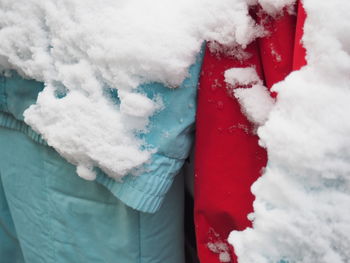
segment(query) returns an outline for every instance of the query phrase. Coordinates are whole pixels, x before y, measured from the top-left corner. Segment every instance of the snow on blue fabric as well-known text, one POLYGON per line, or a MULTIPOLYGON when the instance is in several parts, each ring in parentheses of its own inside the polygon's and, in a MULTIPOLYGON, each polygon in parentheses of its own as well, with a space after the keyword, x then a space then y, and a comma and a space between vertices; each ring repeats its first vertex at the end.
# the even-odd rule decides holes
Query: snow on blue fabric
MULTIPOLYGON (((147 133, 138 135, 145 140, 146 144, 156 148, 157 152, 152 156, 152 160, 143 167, 143 173, 137 176, 129 175, 123 178, 123 182, 118 182, 104 174, 102 171, 98 170, 97 181, 106 187, 117 197, 129 206, 140 211, 153 213, 158 210, 166 193, 171 185, 173 178, 179 171, 188 155, 192 140, 192 131, 195 115, 196 91, 203 54, 201 51, 197 59, 196 63, 189 68, 189 77, 185 79, 181 86, 175 89, 170 89, 159 83, 150 83, 142 85, 138 88, 139 92, 145 94, 151 99, 160 96, 164 105, 164 108, 151 117, 151 121, 147 133)), ((37 95, 43 88, 43 84, 32 80, 25 80, 15 73, 9 78, 2 77, 0 96, 1 101, 0 108, 2 111, 0 117, 0 126, 19 130, 23 131, 32 138, 36 138, 37 141, 42 142, 44 141, 26 125, 22 122, 23 118, 23 113, 26 108, 35 102, 37 95)))

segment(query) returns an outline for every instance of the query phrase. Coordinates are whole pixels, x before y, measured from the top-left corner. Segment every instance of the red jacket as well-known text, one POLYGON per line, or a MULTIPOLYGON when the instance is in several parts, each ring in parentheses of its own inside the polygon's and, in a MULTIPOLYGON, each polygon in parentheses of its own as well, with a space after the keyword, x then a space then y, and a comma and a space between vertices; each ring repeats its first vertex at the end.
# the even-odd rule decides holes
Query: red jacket
POLYGON ((253 211, 252 205, 254 198, 250 190, 252 184, 257 180, 266 164, 267 160, 267 151, 258 145, 258 137, 252 132, 253 126, 242 113, 238 101, 228 94, 224 80, 224 72, 228 69, 235 67, 255 67, 258 74, 268 88, 270 89, 274 83, 282 80, 293 70, 298 69, 305 64, 305 51, 300 42, 305 18, 305 12, 299 3, 297 16, 286 13, 275 19, 266 15, 262 17, 255 17, 258 23, 264 22, 264 26, 270 33, 267 37, 258 39, 247 47, 246 51, 252 55, 248 59, 241 61, 223 54, 212 54, 207 47, 201 73, 198 101, 196 132, 195 171, 195 222, 198 254, 201 263, 237 262, 233 249, 227 242, 227 237, 232 230, 242 230, 252 225, 246 216, 253 211))

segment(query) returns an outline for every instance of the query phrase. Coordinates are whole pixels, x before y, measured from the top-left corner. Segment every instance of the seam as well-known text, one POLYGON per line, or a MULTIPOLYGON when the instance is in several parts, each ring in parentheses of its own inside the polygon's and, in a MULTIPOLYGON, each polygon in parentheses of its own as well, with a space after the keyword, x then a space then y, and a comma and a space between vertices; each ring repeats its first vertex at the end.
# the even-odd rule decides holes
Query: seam
POLYGON ((139 263, 143 262, 142 261, 142 242, 141 237, 142 233, 141 228, 141 216, 142 216, 141 212, 136 213, 138 214, 138 233, 139 237, 138 239, 139 243, 138 252, 139 263))
MULTIPOLYGON (((7 227, 3 226, 3 224, 0 220, 0 225, 2 225, 5 232, 15 241, 17 245, 17 250, 18 248, 20 255, 21 253, 21 259, 22 257, 24 261, 24 259, 23 248, 20 240, 17 235, 17 231, 15 222, 13 220, 10 206, 8 202, 5 190, 2 182, 1 182, 4 193, 5 199, 7 203, 9 212, 13 226, 14 234, 17 236, 13 236, 10 232, 9 234, 7 227)), ((0 181, 2 180, 1 177, 1 170, 0 173, 0 181)))
MULTIPOLYGON (((19 242, 16 236, 13 235, 6 225, 1 221, 3 220, 0 220, 0 226, 3 230, 5 233, 6 234, 14 241, 19 245, 19 242)), ((3 188, 1 179, 1 170, 0 172, 0 188, 4 189, 3 188)), ((4 190, 3 191, 3 196, 4 194, 6 205, 7 203, 6 196, 4 190)), ((12 215, 11 215, 10 211, 8 211, 11 217, 12 223, 13 223, 12 215)), ((15 226, 14 229, 15 231, 15 226)))
POLYGON ((4 83, 2 83, 3 85, 3 91, 0 95, 3 96, 4 101, 4 105, 3 103, 2 107, 4 111, 8 111, 7 95, 6 88, 6 80, 7 80, 5 76, 1 74, 0 75, 0 81, 4 83))
POLYGON ((44 190, 45 190, 47 206, 46 220, 48 229, 47 230, 48 236, 47 234, 48 242, 48 256, 50 259, 50 261, 54 263, 56 257, 55 242, 52 225, 51 223, 52 221, 52 216, 51 209, 52 209, 50 201, 49 189, 49 185, 48 181, 50 178, 47 173, 47 167, 46 163, 47 151, 43 151, 45 152, 42 152, 42 164, 43 172, 45 172, 41 175, 44 176, 45 186, 44 190))
POLYGON ((7 92, 6 93, 7 87, 6 88, 7 84, 7 79, 5 76, 4 81, 4 101, 5 99, 4 107, 5 111, 8 111, 8 100, 7 102, 8 97, 7 92))

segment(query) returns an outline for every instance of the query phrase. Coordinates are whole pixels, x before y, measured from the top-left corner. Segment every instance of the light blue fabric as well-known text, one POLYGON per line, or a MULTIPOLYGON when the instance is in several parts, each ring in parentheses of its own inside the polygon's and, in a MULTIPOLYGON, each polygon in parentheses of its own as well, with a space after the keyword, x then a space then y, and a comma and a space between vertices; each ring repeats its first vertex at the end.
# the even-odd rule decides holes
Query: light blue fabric
POLYGON ((14 226, 12 217, 10 213, 6 197, 5 196, 3 187, 1 179, 0 175, 0 257, 3 263, 19 263, 24 261, 21 249, 20 248, 19 242, 17 238, 17 234, 14 226))
POLYGON ((10 77, 7 78, 3 76, 0 76, 0 110, 11 113, 16 119, 23 121, 23 112, 32 104, 36 101, 38 93, 43 90, 44 84, 33 80, 28 80, 23 78, 14 72, 10 77))
POLYGON ((184 263, 183 216, 183 181, 181 177, 177 176, 162 205, 158 212, 153 214, 139 212, 127 206, 120 201, 104 187, 94 181, 85 181, 76 175, 74 166, 68 163, 63 159, 51 148, 35 142, 22 132, 0 127, 0 263, 67 263, 78 262, 109 263, 184 263))
MULTIPOLYGON (((198 56, 195 64, 190 67, 188 78, 183 82, 181 86, 175 89, 170 89, 159 83, 150 83, 142 85, 138 88, 139 92, 145 94, 150 98, 159 97, 163 100, 164 109, 152 116, 149 127, 149 132, 144 134, 139 134, 146 142, 146 144, 157 149, 157 153, 153 155, 152 159, 145 167, 145 172, 137 177, 129 175, 124 178, 122 183, 115 181, 98 169, 97 181, 106 187, 118 198, 131 207, 140 211, 154 213, 159 209, 167 191, 171 185, 175 175, 178 173, 189 153, 193 137, 193 125, 195 120, 196 92, 203 55, 203 50, 198 56)), ((45 143, 37 133, 33 132, 23 121, 22 123, 24 110, 36 101, 37 95, 43 88, 43 84, 32 80, 27 80, 22 78, 14 72, 10 78, 1 77, 0 82, 0 126, 18 130, 24 132, 33 139, 41 143, 45 143)), ((117 104, 116 94, 113 90, 114 96, 117 104)))

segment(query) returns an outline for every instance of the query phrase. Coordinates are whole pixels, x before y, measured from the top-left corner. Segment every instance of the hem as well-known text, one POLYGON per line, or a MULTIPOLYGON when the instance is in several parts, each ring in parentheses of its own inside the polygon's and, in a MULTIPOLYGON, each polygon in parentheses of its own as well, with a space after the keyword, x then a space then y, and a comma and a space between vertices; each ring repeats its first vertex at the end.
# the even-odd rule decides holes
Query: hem
POLYGON ((119 182, 103 173, 101 170, 98 170, 96 180, 101 184, 111 191, 114 196, 115 196, 128 206, 141 212, 150 213, 155 213, 160 209, 166 194, 173 183, 174 177, 178 174, 184 163, 185 160, 169 158, 163 155, 155 154, 152 157, 151 165, 145 165, 148 170, 140 175, 127 175, 119 182))
POLYGON ((47 142, 42 138, 42 136, 37 133, 29 126, 22 121, 18 120, 11 115, 11 114, 3 112, 0 112, 0 126, 6 128, 14 130, 16 130, 23 133, 29 137, 31 139, 37 143, 47 146, 48 146, 47 142))

